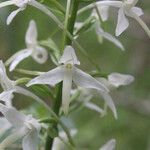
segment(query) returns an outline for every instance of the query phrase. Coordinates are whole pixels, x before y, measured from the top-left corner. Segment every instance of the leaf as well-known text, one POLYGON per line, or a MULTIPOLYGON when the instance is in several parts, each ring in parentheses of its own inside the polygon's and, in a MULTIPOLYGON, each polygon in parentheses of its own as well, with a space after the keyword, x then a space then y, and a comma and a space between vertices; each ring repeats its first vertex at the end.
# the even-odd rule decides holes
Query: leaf
POLYGON ((81 27, 79 27, 79 28, 75 30, 74 34, 75 36, 79 36, 79 34, 84 33, 92 29, 94 26, 95 19, 93 17, 89 17, 87 20, 82 23, 81 27))
POLYGON ((30 87, 34 92, 43 97, 49 97, 54 98, 54 95, 53 95, 51 90, 48 86, 44 85, 34 85, 30 87))
POLYGON ((49 38, 46 40, 40 41, 40 44, 49 48, 54 52, 57 57, 60 57, 60 51, 55 42, 50 38, 49 38))
POLYGON ((61 53, 60 55, 60 51, 55 42, 50 38, 49 38, 46 40, 40 41, 40 44, 47 47, 51 50, 52 50, 50 54, 51 60, 52 60, 54 64, 58 65, 58 61, 60 57, 61 53))
POLYGON ((43 0, 43 2, 47 3, 50 7, 58 11, 60 11, 64 16, 65 14, 65 9, 58 1, 54 0, 43 0))

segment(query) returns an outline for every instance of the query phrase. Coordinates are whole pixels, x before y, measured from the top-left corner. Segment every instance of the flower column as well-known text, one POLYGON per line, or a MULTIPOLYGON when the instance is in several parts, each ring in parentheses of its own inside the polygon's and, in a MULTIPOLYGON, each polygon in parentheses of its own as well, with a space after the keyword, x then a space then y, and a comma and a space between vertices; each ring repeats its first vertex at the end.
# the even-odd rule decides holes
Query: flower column
MULTIPOLYGON (((67 36, 66 31, 69 31, 72 36, 73 36, 73 32, 74 26, 76 19, 79 3, 79 1, 77 0, 67 0, 66 18, 65 21, 65 28, 62 41, 62 49, 61 53, 63 54, 63 52, 64 48, 68 45, 71 45, 72 44, 72 40, 67 36)), ((62 85, 63 83, 62 82, 58 85, 57 90, 58 88, 57 95, 55 101, 53 105, 53 109, 56 114, 59 115, 59 113, 62 102, 61 103, 62 97, 62 85)), ((47 136, 45 148, 45 150, 50 150, 50 146, 52 149, 53 143, 54 138, 52 138, 48 136, 47 136)), ((54 124, 54 127, 57 128, 57 124, 58 123, 54 124)), ((73 146, 73 143, 72 144, 73 146)))

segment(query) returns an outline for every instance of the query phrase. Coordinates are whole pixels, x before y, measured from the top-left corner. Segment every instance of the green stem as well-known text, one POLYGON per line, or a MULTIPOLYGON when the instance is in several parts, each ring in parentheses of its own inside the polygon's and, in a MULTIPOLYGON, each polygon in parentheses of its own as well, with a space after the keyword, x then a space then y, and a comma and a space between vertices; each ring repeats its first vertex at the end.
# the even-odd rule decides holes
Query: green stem
MULTIPOLYGON (((65 30, 67 30, 69 31, 70 35, 73 35, 73 31, 76 18, 79 4, 78 0, 73 0, 72 4, 71 15, 69 20, 70 2, 68 5, 66 15, 65 26, 65 30)), ((58 86, 57 96, 56 97, 53 107, 54 112, 58 115, 59 115, 60 107, 61 107, 62 97, 62 81, 58 86)), ((45 150, 50 150, 50 147, 52 150, 53 142, 54 138, 51 138, 48 134, 46 140, 45 150)), ((71 45, 72 41, 68 36, 67 37, 66 31, 64 31, 63 40, 63 50, 66 45, 71 45)), ((74 145, 74 144, 72 140, 71 136, 66 126, 60 121, 59 122, 59 123, 63 128, 67 135, 70 143, 73 147, 74 145)), ((57 123, 55 123, 55 127, 57 128, 57 123)))
MULTIPOLYGON (((78 8, 79 6, 79 1, 77 0, 73 0, 72 5, 71 16, 69 20, 68 27, 67 28, 71 35, 73 36, 74 25, 76 20, 78 8)), ((71 45, 72 41, 67 35, 66 37, 65 44, 67 45, 71 45)))
MULTIPOLYGON (((62 84, 61 82, 58 86, 57 97, 56 95, 55 101, 53 105, 53 110, 58 116, 59 114, 59 113, 61 105, 62 91, 62 84)), ((53 138, 48 135, 47 135, 46 139, 45 150, 50 150, 50 147, 52 149, 54 138, 53 138)), ((57 129, 57 123, 53 123, 53 127, 54 125, 57 129)), ((60 123, 62 126, 61 122, 60 123)))

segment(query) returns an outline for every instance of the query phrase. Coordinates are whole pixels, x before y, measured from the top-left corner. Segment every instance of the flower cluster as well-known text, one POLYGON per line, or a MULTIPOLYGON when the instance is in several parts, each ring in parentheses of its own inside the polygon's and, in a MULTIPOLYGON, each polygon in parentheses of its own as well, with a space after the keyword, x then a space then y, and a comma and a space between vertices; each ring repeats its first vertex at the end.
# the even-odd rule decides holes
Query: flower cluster
MULTIPOLYGON (((4 125, 0 129, 0 133, 4 134, 8 129, 13 128, 12 133, 1 142, 0 149, 2 150, 8 147, 19 139, 22 139, 22 144, 23 150, 36 150, 38 143, 38 138, 42 125, 39 120, 32 117, 32 115, 26 115, 14 108, 12 101, 15 92, 32 98, 49 110, 58 122, 61 115, 67 115, 70 111, 73 104, 74 91, 81 91, 80 96, 84 104, 84 106, 99 113, 103 116, 106 114, 107 105, 111 110, 115 118, 117 119, 117 113, 115 105, 111 97, 110 91, 115 88, 127 85, 134 81, 134 77, 130 75, 113 72, 103 79, 101 76, 94 78, 91 73, 87 73, 76 67, 80 62, 77 57, 75 50, 71 44, 66 44, 62 54, 57 63, 58 65, 53 69, 46 72, 40 72, 40 74, 32 79, 28 79, 29 81, 24 84, 25 88, 18 84, 24 79, 12 80, 7 76, 5 67, 9 67, 9 71, 12 72, 18 67, 19 63, 28 57, 32 57, 37 63, 42 64, 48 60, 49 53, 44 47, 39 44, 36 24, 34 20, 31 20, 28 27, 25 37, 26 48, 19 51, 9 58, 4 64, 2 60, 0 60, 0 84, 3 90, 0 94, 0 112, 4 115, 0 119, 0 125, 4 125), (58 100, 61 102, 61 110, 56 115, 52 110, 45 102, 28 89, 29 86, 42 85, 47 85, 54 89, 59 82, 62 86, 61 92, 62 97, 58 100), (94 89, 104 99, 105 105, 104 109, 90 101, 92 98, 92 93, 88 91, 83 91, 86 89, 94 89)), ((85 22, 75 22, 73 32, 71 35, 68 31, 54 14, 44 5, 34 0, 8 0, 0 3, 0 8, 11 5, 15 5, 18 8, 9 15, 7 19, 7 24, 10 24, 16 15, 23 10, 29 5, 34 7, 40 10, 53 19, 58 26, 66 32, 66 35, 74 42, 78 44, 76 40, 82 31, 88 31, 90 25, 93 27, 99 40, 103 38, 113 43, 122 50, 126 50, 119 40, 103 29, 102 24, 103 21, 107 21, 109 17, 109 10, 111 6, 117 8, 119 8, 117 25, 115 33, 117 37, 128 28, 129 24, 127 17, 133 18, 138 22, 150 37, 150 30, 140 17, 143 13, 142 9, 135 6, 139 0, 131 0, 115 1, 107 0, 94 2, 78 11, 78 15, 87 10, 92 9, 91 13, 85 22)), ((116 142, 113 138, 100 148, 100 150, 114 150, 116 142)), ((54 145, 53 149, 59 145, 55 145, 60 140, 55 139, 54 145)), ((60 134, 67 142, 66 136, 60 134)), ((53 97, 55 97, 52 92, 53 97)))

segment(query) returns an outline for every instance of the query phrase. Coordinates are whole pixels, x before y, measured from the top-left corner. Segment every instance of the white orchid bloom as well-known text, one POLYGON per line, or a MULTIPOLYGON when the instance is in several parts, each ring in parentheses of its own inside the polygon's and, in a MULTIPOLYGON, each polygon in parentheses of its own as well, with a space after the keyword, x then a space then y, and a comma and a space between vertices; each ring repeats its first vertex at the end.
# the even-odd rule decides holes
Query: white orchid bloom
POLYGON ((18 86, 16 81, 13 81, 9 79, 6 73, 6 70, 4 65, 2 61, 0 59, 0 83, 4 91, 1 93, 0 94, 0 100, 5 102, 6 105, 11 107, 12 106, 11 102, 12 103, 13 94, 14 92, 17 93, 23 94, 23 95, 32 97, 34 99, 40 103, 43 103, 41 99, 37 96, 31 92, 27 90, 26 89, 19 86, 18 86))
POLYGON ((9 65, 10 63, 9 71, 13 71, 20 62, 26 58, 30 56, 37 62, 41 64, 46 62, 47 58, 48 58, 48 54, 46 50, 44 49, 46 48, 44 48, 39 45, 38 46, 37 35, 37 29, 36 24, 34 20, 31 20, 29 24, 29 26, 27 30, 25 38, 26 46, 28 48, 21 50, 15 54, 6 61, 6 65, 9 65))
POLYGON ((104 84, 106 84, 104 85, 108 88, 118 88, 120 86, 125 86, 130 84, 134 81, 134 77, 128 74, 122 74, 114 72, 115 73, 110 73, 112 74, 108 75, 108 79, 103 78, 99 78, 100 81, 104 84))
POLYGON ((100 150, 115 150, 116 144, 116 140, 114 139, 112 139, 110 140, 99 149, 100 150))
POLYGON ((13 127, 15 128, 15 131, 9 136, 0 143, 0 149, 3 149, 8 147, 15 142, 21 138, 23 138, 22 144, 23 150, 35 150, 37 149, 38 141, 38 135, 41 128, 41 126, 39 122, 30 115, 27 116, 20 112, 15 109, 16 108, 11 107, 11 108, 6 106, 2 104, 0 104, 0 111, 12 126, 13 127))
POLYGON ((99 7, 106 6, 110 6, 114 7, 119 8, 118 14, 118 18, 116 30, 116 36, 118 36, 128 28, 129 24, 129 22, 126 16, 128 16, 134 18, 142 27, 148 35, 150 38, 150 31, 148 27, 143 21, 140 17, 140 16, 144 14, 141 8, 134 6, 137 4, 138 0, 129 0, 117 1, 113 0, 115 1, 108 0, 110 1, 100 1, 95 3, 95 4, 96 5, 92 4, 91 4, 80 10, 79 10, 78 14, 79 14, 89 9, 94 8, 95 8, 95 5, 97 6, 99 7))
POLYGON ((0 8, 5 7, 10 5, 14 5, 18 7, 18 9, 12 12, 11 13, 8 17, 6 23, 7 21, 7 25, 9 25, 17 14, 21 11, 23 11, 26 7, 30 0, 9 0, 7 1, 1 2, 0 4, 0 8))
MULTIPOLYGON (((64 51, 64 53, 60 59, 59 63, 63 65, 59 66, 58 67, 31 80, 27 85, 28 86, 30 86, 36 84, 48 84, 52 86, 56 86, 54 85, 62 81, 63 81, 62 100, 62 109, 65 114, 67 114, 69 106, 70 100, 70 95, 72 84, 72 80, 77 86, 81 87, 95 89, 99 91, 102 95, 108 95, 108 89, 100 82, 99 82, 91 76, 74 66, 77 64, 78 66, 80 63, 78 60, 74 50, 71 46, 67 46, 64 51)), ((110 103, 108 105, 116 114, 115 106, 113 105, 114 106, 110 105, 114 102, 110 102, 109 100, 106 102, 110 103)))
MULTIPOLYGON (((59 137, 56 137, 54 140, 54 141, 53 145, 52 150, 61 150, 65 148, 65 144, 62 142, 65 141, 63 142, 68 142, 68 140, 65 132, 64 131, 60 131, 59 133, 59 137), (63 141, 62 140, 60 139, 63 139, 63 141)), ((70 133, 72 137, 76 135, 77 131, 76 129, 72 129, 71 128, 70 133)))

